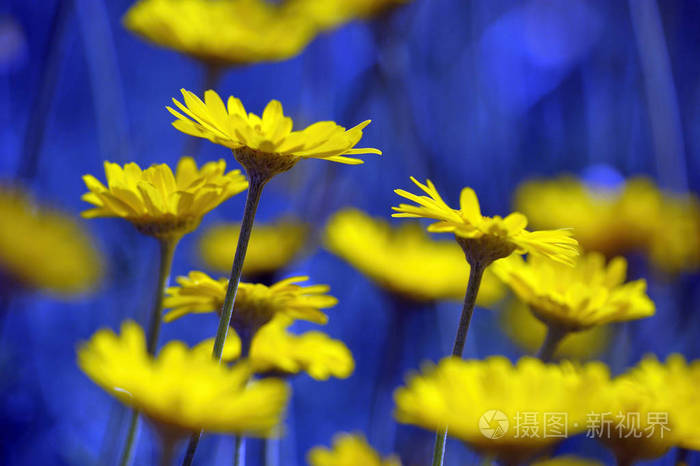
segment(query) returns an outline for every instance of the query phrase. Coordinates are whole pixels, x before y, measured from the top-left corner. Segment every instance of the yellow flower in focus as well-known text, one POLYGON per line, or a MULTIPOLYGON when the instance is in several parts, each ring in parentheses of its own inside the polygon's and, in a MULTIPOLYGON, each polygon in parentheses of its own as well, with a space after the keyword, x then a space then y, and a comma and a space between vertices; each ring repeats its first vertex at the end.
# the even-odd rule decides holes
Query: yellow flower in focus
MULTIPOLYGON (((238 289, 231 325, 238 331, 242 329, 258 329, 278 315, 283 315, 296 320, 305 320, 324 325, 329 318, 321 310, 337 305, 337 299, 327 294, 330 288, 326 285, 301 286, 296 283, 307 281, 309 277, 289 277, 270 286, 240 282, 238 289)), ((188 314, 219 312, 224 302, 228 280, 224 278, 215 280, 202 272, 193 271, 187 276, 181 276, 176 279, 179 286, 167 287, 163 307, 171 310, 163 316, 164 322, 170 322, 188 314)))
MULTIPOLYGON (((545 339, 547 331, 547 326, 530 312, 529 307, 523 301, 515 300, 503 308, 499 317, 499 325, 513 342, 529 353, 534 353, 541 347, 545 339)), ((611 328, 604 325, 569 334, 562 340, 554 354, 554 358, 565 358, 577 360, 586 360, 593 359, 604 351, 610 342, 611 338, 611 328)))
POLYGON ((518 188, 515 199, 515 208, 526 214, 535 228, 571 227, 584 250, 602 252, 608 257, 638 251, 646 251, 656 266, 669 272, 697 269, 700 265, 700 202, 696 196, 691 195, 681 196, 664 192, 658 189, 653 182, 645 178, 631 178, 619 189, 594 188, 573 177, 565 176, 548 180, 535 180, 524 183, 518 188))
POLYGON ((18 188, 4 187, 0 186, 0 216, 3 220, 0 232, 0 295, 6 286, 10 292, 14 287, 49 291, 58 295, 67 296, 88 291, 94 288, 102 275, 102 259, 87 231, 73 218, 66 214, 37 204, 25 193, 18 188))
POLYGON ((229 66, 285 60, 299 54, 316 35, 315 27, 311 21, 298 15, 289 14, 286 9, 263 0, 140 0, 128 10, 123 20, 125 27, 142 38, 166 48, 172 49, 213 66, 229 66))
POLYGON ((625 283, 627 263, 623 257, 614 258, 606 265, 604 256, 599 253, 589 253, 579 257, 574 267, 569 267, 534 256, 528 257, 527 261, 518 256, 497 262, 494 266, 494 271, 505 283, 509 285, 520 299, 527 303, 535 316, 548 325, 567 332, 584 330, 598 325, 631 320, 652 316, 656 307, 646 294, 646 281, 642 279, 625 283))
POLYGON ((582 458, 571 455, 565 455, 549 459, 536 461, 531 464, 533 466, 603 466, 602 462, 590 459, 582 458))
POLYGON ((634 368, 616 379, 613 385, 601 399, 603 410, 613 414, 609 416, 613 423, 609 433, 607 431, 597 432, 596 436, 614 452, 619 461, 633 462, 662 456, 671 448, 675 446, 696 450, 700 449, 700 429, 696 421, 700 415, 700 395, 697 390, 700 385, 700 360, 688 364, 681 355, 676 354, 669 357, 663 364, 654 357, 647 357, 634 368))
POLYGON ((504 357, 496 356, 482 360, 465 360, 455 357, 445 358, 438 365, 425 368, 422 374, 408 377, 407 386, 398 388, 394 395, 396 405, 395 418, 402 423, 416 425, 426 429, 437 430, 448 426, 448 434, 463 441, 471 448, 482 454, 494 457, 509 464, 517 464, 531 457, 541 450, 551 446, 565 436, 572 436, 585 430, 587 415, 593 407, 598 392, 609 384, 609 375, 606 366, 600 363, 589 363, 580 367, 565 363, 557 365, 544 363, 534 358, 524 357, 515 366, 504 357), (537 436, 527 433, 538 432, 537 436))
POLYGON ((402 204, 392 209, 398 212, 392 215, 396 217, 425 218, 438 220, 427 228, 430 232, 450 232, 454 234, 467 255, 468 262, 473 265, 477 263, 485 266, 498 259, 506 257, 513 253, 523 254, 527 253, 543 256, 562 263, 572 265, 578 253, 577 241, 571 237, 571 232, 564 230, 526 231, 527 218, 519 213, 512 213, 503 219, 499 216, 491 217, 482 216, 478 200, 474 191, 470 188, 463 188, 460 197, 460 210, 453 209, 445 203, 430 180, 424 185, 411 176, 412 181, 428 195, 419 196, 400 189, 394 190, 397 194, 419 205, 402 204))
MULTIPOLYGON (((418 302, 448 299, 460 300, 464 298, 469 268, 464 259, 464 253, 454 241, 436 241, 431 239, 418 224, 405 224, 395 228, 382 219, 373 218, 356 209, 344 209, 332 216, 325 229, 325 244, 330 251, 344 259, 383 288, 391 292, 418 302)), ((480 286, 477 303, 482 306, 489 306, 503 297, 505 290, 503 284, 488 270, 480 286)))
POLYGON ((362 434, 352 434, 343 433, 334 435, 332 449, 321 447, 315 447, 308 452, 307 459, 309 466, 400 466, 401 462, 397 456, 393 455, 384 459, 368 444, 365 438, 362 434))
POLYGON ((133 223, 139 231, 160 239, 177 238, 194 230, 199 224, 203 216, 224 201, 246 189, 249 184, 239 170, 226 172, 226 162, 222 160, 206 163, 199 169, 192 157, 184 157, 179 160, 175 175, 166 164, 155 165, 143 170, 135 163, 126 164, 123 168, 117 164, 108 162, 104 164, 108 187, 106 187, 92 175, 85 175, 83 179, 89 191, 82 196, 83 200, 96 206, 82 214, 85 218, 106 217, 121 217, 133 223))
POLYGON ((285 383, 274 378, 249 382, 251 371, 245 363, 230 368, 187 348, 182 342, 171 342, 165 345, 157 357, 148 355, 143 329, 131 321, 122 324, 121 335, 116 335, 110 330, 102 329, 78 349, 78 365, 99 386, 123 403, 141 412, 157 426, 175 435, 183 436, 201 429, 211 432, 258 436, 269 436, 279 423, 289 396, 289 390, 285 383))
MULTIPOLYGON (((298 335, 290 333, 287 329, 292 322, 290 318, 283 316, 277 316, 261 328, 253 338, 248 360, 254 372, 263 375, 289 376, 304 372, 316 380, 326 380, 331 377, 344 379, 350 376, 354 370, 354 360, 350 351, 343 342, 331 338, 323 332, 311 331, 298 335)), ((241 344, 235 330, 231 329, 224 346, 222 360, 229 362, 237 359, 240 355, 241 344)), ((210 357, 215 339, 208 339, 195 347, 210 357)))
POLYGON ((314 0, 288 0, 284 5, 293 13, 307 17, 323 30, 333 29, 356 19, 368 20, 382 15, 397 7, 407 3, 412 0, 326 0, 322 1, 314 0))
MULTIPOLYGON (((272 223, 264 224, 256 222, 253 228, 243 267, 243 275, 247 277, 256 277, 273 273, 282 269, 295 259, 304 245, 308 231, 308 226, 298 220, 290 219, 283 219, 272 223)), ((230 272, 240 230, 240 224, 219 224, 212 227, 203 233, 199 243, 199 247, 204 264, 209 268, 218 272, 230 272)))
POLYGON ((236 158, 248 171, 250 176, 259 176, 266 180, 276 174, 291 169, 301 158, 313 158, 348 164, 362 164, 362 160, 347 155, 372 154, 382 154, 379 150, 372 148, 354 148, 363 136, 362 130, 369 124, 368 120, 348 130, 332 121, 317 122, 300 131, 292 131, 292 118, 284 115, 281 103, 276 100, 270 101, 260 116, 247 112, 239 99, 231 96, 225 104, 214 90, 206 90, 204 103, 194 93, 181 89, 185 105, 173 98, 174 103, 185 115, 169 107, 169 111, 177 118, 173 123, 174 127, 189 135, 203 138, 232 149, 236 158))

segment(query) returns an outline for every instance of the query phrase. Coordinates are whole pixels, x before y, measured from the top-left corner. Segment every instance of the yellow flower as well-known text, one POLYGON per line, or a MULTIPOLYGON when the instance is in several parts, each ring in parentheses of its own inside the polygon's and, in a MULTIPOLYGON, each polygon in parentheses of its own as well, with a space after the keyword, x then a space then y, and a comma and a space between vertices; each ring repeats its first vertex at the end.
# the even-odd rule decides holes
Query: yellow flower
POLYGON ((625 283, 627 263, 623 257, 616 257, 606 265, 604 255, 597 253, 589 253, 579 257, 574 267, 568 267, 537 257, 529 257, 527 261, 517 256, 498 262, 494 265, 494 272, 505 281, 522 300, 528 304, 535 316, 547 324, 566 331, 577 331, 608 323, 632 320, 652 316, 656 307, 646 294, 646 281, 642 279, 625 283))
MULTIPOLYGON (((323 332, 312 331, 299 335, 291 334, 287 330, 293 319, 283 316, 277 316, 261 328, 253 338, 248 359, 253 370, 256 374, 287 376, 305 372, 317 380, 326 380, 331 377, 348 378, 354 370, 354 360, 350 351, 341 341, 332 339, 323 332)), ((224 346, 222 360, 230 362, 237 359, 240 355, 241 344, 235 330, 231 329, 224 346)), ((195 347, 210 357, 215 339, 208 339, 195 347)))
POLYGON ((315 36, 315 28, 311 21, 298 15, 289 14, 286 9, 263 0, 139 0, 124 16, 124 26, 141 37, 156 44, 183 53, 212 66, 229 66, 288 59, 300 53, 315 36))
MULTIPOLYGON (((287 278, 268 287, 262 284, 240 283, 237 292, 233 316, 231 324, 238 332, 242 329, 258 329, 277 315, 284 315, 292 319, 305 320, 324 325, 328 318, 321 310, 336 305, 338 299, 326 294, 329 290, 328 285, 319 285, 301 286, 296 284, 308 280, 308 277, 299 276, 287 278)), ((181 276, 176 279, 179 286, 167 288, 163 308, 171 310, 162 318, 166 322, 170 322, 187 314, 219 312, 224 302, 228 280, 224 278, 215 280, 202 272, 193 271, 187 276, 181 276)))
POLYGON ((198 352, 190 350, 181 342, 171 342, 165 345, 157 357, 149 356, 142 328, 132 322, 124 322, 119 336, 106 329, 100 330, 78 349, 78 362, 80 367, 96 384, 125 404, 141 412, 157 426, 177 435, 183 435, 203 429, 212 432, 259 436, 268 436, 279 423, 289 396, 289 391, 285 383, 275 378, 249 382, 250 370, 244 363, 228 369, 210 357, 203 357, 198 352))
POLYGON ((44 290, 64 296, 88 291, 95 287, 102 274, 102 259, 87 231, 75 219, 64 213, 36 204, 28 195, 18 188, 4 187, 0 186, 0 216, 3 220, 0 230, 0 283, 0 295, 6 285, 10 290, 15 287, 31 289, 44 290))
POLYGON ((603 466, 602 462, 595 460, 577 457, 572 455, 567 455, 563 456, 558 456, 554 458, 543 460, 539 460, 532 463, 532 466, 603 466))
POLYGON ((348 130, 332 121, 317 122, 300 131, 292 131, 293 122, 291 118, 284 115, 281 103, 276 100, 269 101, 261 117, 252 113, 247 113, 241 101, 233 96, 229 97, 226 107, 216 91, 206 90, 204 103, 192 92, 182 89, 184 105, 175 99, 174 103, 185 115, 171 108, 166 107, 178 119, 173 122, 173 126, 184 133, 209 140, 232 149, 236 158, 248 171, 251 176, 261 176, 266 179, 278 173, 288 170, 303 158, 314 158, 347 164, 362 164, 362 160, 346 155, 381 154, 379 150, 372 148, 354 148, 363 135, 362 129, 369 124, 368 120, 348 130))
POLYGON ((394 8, 409 2, 411 0, 326 0, 322 1, 314 0, 288 0, 285 5, 288 9, 296 14, 305 16, 315 23, 320 29, 325 30, 337 28, 348 22, 358 19, 368 20, 388 12, 394 8))
MULTIPOLYGON (((329 221, 325 229, 325 244, 330 251, 344 259, 383 288, 393 293, 419 302, 448 299, 460 300, 464 298, 469 268, 464 259, 464 253, 454 241, 436 241, 431 239, 418 224, 404 224, 397 228, 392 227, 385 220, 373 218, 356 209, 345 209, 336 213, 329 221)), ((491 272, 487 271, 480 287, 477 303, 482 306, 488 306, 501 299, 505 291, 501 282, 491 272)))
POLYGON ((307 456, 307 460, 310 466, 400 466, 401 462, 398 457, 393 455, 384 459, 368 444, 364 436, 358 433, 353 434, 341 433, 334 436, 332 449, 328 449, 324 447, 316 447, 310 450, 307 456))
POLYGON ((601 363, 591 363, 578 367, 565 363, 558 365, 546 364, 534 358, 524 357, 515 365, 503 357, 497 356, 482 360, 465 360, 455 357, 445 358, 438 365, 426 368, 423 375, 410 375, 406 387, 401 387, 395 391, 396 410, 395 415, 399 422, 434 430, 448 426, 448 434, 463 441, 476 451, 515 464, 554 444, 564 436, 572 436, 586 429, 586 417, 594 402, 597 393, 609 383, 608 369, 601 363), (539 432, 537 436, 528 434, 539 432))
MULTIPOLYGON (((307 225, 295 219, 284 219, 268 224, 255 223, 247 251, 243 268, 243 275, 247 277, 254 277, 271 274, 282 269, 295 259, 303 247, 308 233, 307 225)), ((240 224, 219 224, 208 229, 202 236, 199 243, 202 259, 207 267, 218 272, 230 272, 240 230, 240 224)))
POLYGON ((549 180, 535 180, 524 183, 517 189, 515 207, 527 215, 534 227, 541 228, 571 227, 584 250, 603 252, 608 257, 638 251, 647 252, 656 266, 669 272, 697 269, 700 265, 700 202, 696 196, 691 195, 681 196, 660 191, 651 181, 645 178, 630 178, 618 189, 594 188, 573 177, 566 176, 549 180))
POLYGON ((443 200, 430 180, 424 185, 411 176, 412 181, 429 196, 418 196, 400 189, 394 190, 397 194, 419 205, 400 204, 392 209, 398 212, 393 217, 402 217, 425 218, 438 220, 427 228, 430 232, 450 232, 455 234, 457 240, 464 249, 470 264, 479 263, 485 266, 494 261, 514 253, 540 255, 565 264, 573 264, 575 258, 578 254, 577 243, 571 236, 571 232, 564 230, 526 231, 527 218, 519 213, 512 213, 503 219, 499 216, 491 217, 482 216, 478 200, 474 191, 470 188, 464 188, 460 194, 460 210, 451 209, 443 200))
MULTIPOLYGON (((518 299, 503 308, 499 317, 499 325, 513 342, 529 353, 534 353, 543 345, 547 331, 547 326, 530 312, 528 305, 518 299)), ((604 325, 594 327, 567 335, 558 346, 554 354, 554 358, 567 358, 577 360, 588 360, 597 356, 605 350, 611 339, 611 328, 604 325)))
POLYGON ((143 233, 160 238, 178 237, 194 230, 199 224, 203 216, 224 201, 246 189, 248 184, 239 169, 226 173, 226 164, 224 160, 206 163, 199 169, 192 157, 182 157, 178 163, 175 176, 166 164, 155 165, 143 170, 135 163, 126 164, 123 168, 117 164, 108 162, 104 164, 108 186, 106 187, 92 175, 85 175, 83 179, 89 191, 81 199, 94 205, 94 208, 83 212, 85 218, 106 217, 119 217, 129 220, 143 233))
POLYGON ((647 357, 636 367, 616 379, 612 387, 601 398, 602 410, 612 414, 608 418, 613 422, 609 430, 598 432, 596 436, 612 450, 619 460, 631 462, 659 457, 675 446, 696 450, 700 449, 700 429, 696 421, 700 415, 700 396, 697 391, 700 381, 700 360, 688 364, 680 354, 669 356, 665 364, 652 357, 647 357))

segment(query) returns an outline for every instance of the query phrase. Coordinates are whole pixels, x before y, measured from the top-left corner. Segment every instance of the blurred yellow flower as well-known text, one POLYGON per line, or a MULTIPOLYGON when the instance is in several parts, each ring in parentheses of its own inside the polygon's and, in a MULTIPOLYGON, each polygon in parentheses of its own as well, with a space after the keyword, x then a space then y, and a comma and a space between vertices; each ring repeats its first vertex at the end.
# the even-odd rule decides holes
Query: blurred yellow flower
POLYGON ((482 216, 478 200, 474 191, 470 188, 464 188, 460 194, 460 210, 451 209, 443 200, 430 180, 424 185, 411 176, 412 181, 429 196, 419 196, 400 189, 394 190, 397 194, 419 205, 402 204, 392 209, 398 212, 392 216, 399 217, 425 218, 438 220, 427 228, 430 232, 450 232, 454 234, 467 255, 469 264, 479 263, 485 265, 514 253, 522 254, 527 253, 544 256, 555 261, 573 265, 578 254, 577 241, 571 237, 571 232, 566 230, 526 231, 527 218, 519 213, 512 213, 503 219, 499 216, 491 217, 482 216))
MULTIPOLYGON (((519 300, 514 300, 500 311, 499 324, 509 338, 517 345, 529 353, 534 353, 543 345, 547 331, 547 326, 533 315, 526 303, 519 300)), ((609 326, 603 325, 594 327, 567 335, 558 346, 554 358, 567 358, 577 360, 589 360, 601 354, 607 347, 611 339, 611 330, 609 326)))
POLYGON ((534 358, 524 357, 515 366, 504 357, 496 356, 482 360, 465 360, 455 357, 445 358, 436 366, 427 367, 422 375, 413 375, 408 378, 407 386, 395 390, 396 417, 399 422, 416 425, 427 429, 438 430, 448 426, 448 434, 463 441, 471 448, 482 454, 492 456, 509 464, 517 464, 567 436, 572 436, 585 430, 587 414, 593 407, 598 392, 609 384, 609 375, 606 366, 600 363, 589 363, 580 367, 565 363, 557 365, 544 363, 534 358))
POLYGON ((543 460, 539 460, 531 463, 531 466, 603 466, 602 462, 595 460, 583 458, 571 455, 566 455, 562 456, 558 456, 554 458, 543 460))
POLYGON ((100 330, 78 349, 78 365, 99 386, 123 403, 141 412, 157 426, 168 429, 169 433, 183 436, 201 429, 212 432, 259 436, 269 436, 279 423, 289 396, 289 390, 285 383, 273 378, 249 382, 251 371, 245 363, 230 368, 187 348, 182 342, 171 342, 165 345, 157 357, 148 355, 143 330, 135 322, 124 322, 119 336, 106 329, 100 330))
POLYGON ((247 113, 241 101, 233 96, 229 97, 226 107, 216 91, 206 90, 204 103, 193 93, 182 89, 184 105, 175 99, 174 103, 185 115, 171 108, 166 107, 177 118, 172 125, 184 133, 209 140, 232 149, 236 158, 248 171, 250 176, 261 176, 266 179, 278 173, 288 170, 303 158, 314 158, 347 164, 362 164, 363 160, 346 155, 381 154, 379 150, 372 148, 354 148, 363 135, 362 129, 369 124, 368 120, 348 130, 332 121, 317 122, 300 131, 292 131, 293 122, 291 118, 284 115, 281 103, 276 100, 269 101, 261 117, 252 113, 247 113))
POLYGON ((6 187, 0 186, 0 216, 3 220, 0 230, 0 283, 0 294, 5 286, 49 291, 56 294, 66 296, 88 291, 95 287, 102 274, 102 259, 87 231, 72 217, 64 213, 37 204, 19 188, 6 187))
POLYGON ((213 66, 230 66, 284 60, 299 54, 316 35, 316 28, 310 20, 264 0, 140 0, 128 10, 123 20, 125 27, 142 38, 161 46, 172 49, 213 66))
MULTIPOLYGON (((296 284, 308 280, 308 277, 299 276, 287 278, 268 287, 261 284, 239 283, 231 325, 239 332, 241 328, 258 329, 277 315, 284 315, 292 319, 306 320, 324 325, 328 319, 322 309, 331 307, 337 304, 337 299, 327 294, 330 288, 326 285, 301 286, 296 284)), ((228 279, 222 278, 215 280, 202 272, 192 270, 188 276, 181 276, 176 279, 179 286, 166 288, 166 295, 163 308, 171 310, 162 318, 166 322, 170 322, 188 314, 219 312, 224 302, 228 279)))
MULTIPOLYGON (((267 224, 256 222, 253 228, 243 267, 243 275, 247 277, 257 277, 273 273, 282 269, 293 261, 304 246, 308 231, 307 225, 296 219, 283 219, 267 224)), ((199 247, 204 264, 209 268, 217 272, 230 272, 240 230, 240 224, 218 224, 205 231, 202 235, 199 243, 199 247)))
POLYGON ((700 384, 700 360, 688 364, 681 355, 676 354, 669 357, 663 364, 654 357, 647 357, 634 368, 616 379, 614 383, 601 399, 602 409, 610 414, 608 418, 611 423, 606 430, 602 427, 594 434, 611 449, 622 464, 630 464, 636 461, 660 457, 675 446, 696 450, 700 449, 700 429, 697 422, 700 411, 700 395, 698 391, 700 384))
MULTIPOLYGON (((332 216, 325 229, 325 245, 332 252, 345 260, 386 290, 417 302, 448 299, 460 300, 464 297, 469 269, 464 259, 464 253, 454 241, 436 241, 431 239, 418 224, 404 224, 399 227, 393 227, 382 219, 373 218, 361 211, 354 209, 344 209, 332 216)), ((488 270, 480 286, 477 303, 482 306, 489 306, 503 297, 505 290, 503 284, 488 270)))
MULTIPOLYGON (((316 380, 326 380, 331 377, 344 379, 350 376, 354 370, 354 360, 350 351, 343 342, 331 338, 323 332, 312 331, 297 335, 286 331, 293 321, 285 316, 277 316, 259 330, 253 338, 248 360, 254 372, 263 375, 289 376, 304 372, 316 380)), ((240 355, 241 343, 234 329, 230 329, 229 335, 224 345, 222 360, 229 362, 237 359, 240 355)), ((201 342, 196 348, 211 358, 214 338, 201 342)))
POLYGON ((319 29, 326 30, 336 28, 356 19, 368 20, 382 15, 399 6, 407 3, 412 0, 326 0, 322 1, 314 0, 288 0, 284 5, 291 12, 308 18, 316 24, 319 29))
POLYGON ((669 272, 692 270, 700 267, 700 201, 693 195, 680 196, 660 191, 652 181, 645 178, 631 178, 619 189, 592 188, 574 177, 564 176, 548 180, 535 180, 524 183, 518 188, 515 199, 515 207, 527 215, 532 225, 538 228, 571 227, 584 250, 601 252, 610 257, 635 251, 646 251, 656 266, 669 272))
POLYGON ((569 267, 531 255, 526 261, 518 255, 498 262, 494 266, 494 272, 511 287, 518 297, 528 304, 534 315, 547 324, 567 332, 587 329, 594 326, 652 316, 656 307, 646 294, 646 281, 642 279, 625 283, 627 263, 623 257, 614 258, 606 265, 604 256, 599 253, 589 253, 579 257, 574 267, 569 267))
POLYGON ((181 236, 194 230, 199 224, 203 216, 224 201, 246 189, 249 184, 238 169, 226 173, 226 162, 222 160, 206 163, 199 170, 195 161, 190 157, 182 157, 178 163, 175 175, 166 164, 155 165, 143 170, 135 163, 126 164, 123 168, 117 164, 108 162, 104 164, 108 186, 106 187, 92 175, 85 175, 83 179, 89 191, 82 196, 83 200, 96 206, 82 214, 85 218, 106 217, 120 217, 130 221, 143 233, 162 239, 181 236))
POLYGON ((333 445, 331 449, 323 447, 315 447, 308 452, 307 459, 309 466, 401 466, 401 461, 397 456, 393 455, 383 459, 367 442, 364 436, 358 433, 352 434, 345 433, 335 434, 333 441, 333 445))

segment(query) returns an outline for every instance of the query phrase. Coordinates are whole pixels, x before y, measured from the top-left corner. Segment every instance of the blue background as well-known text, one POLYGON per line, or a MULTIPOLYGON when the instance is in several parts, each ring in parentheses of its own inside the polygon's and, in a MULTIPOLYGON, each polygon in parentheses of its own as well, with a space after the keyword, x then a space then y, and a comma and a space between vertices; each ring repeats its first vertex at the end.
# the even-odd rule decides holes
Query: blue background
MULTIPOLYGON (((270 221, 288 212, 321 225, 331 212, 349 204, 386 217, 398 200, 392 189, 409 187, 408 176, 430 177, 452 203, 466 184, 477 190, 485 214, 508 213, 516 184, 530 177, 572 172, 597 182, 614 183, 628 175, 647 174, 668 190, 698 192, 700 178, 700 1, 527 0, 416 0, 387 19, 354 23, 319 37, 298 57, 282 63, 257 65, 229 71, 217 87, 220 94, 239 96, 249 110, 258 113, 271 98, 280 99, 297 127, 330 118, 347 127, 372 118, 361 145, 382 148, 383 157, 368 156, 363 166, 351 167, 310 160, 277 179, 265 191, 258 219, 270 221)), ((84 209, 82 174, 91 173, 104 180, 102 161, 175 164, 188 138, 170 126, 172 118, 164 108, 182 87, 201 94, 202 72, 196 63, 174 52, 148 45, 124 30, 119 21, 131 1, 76 0, 65 16, 64 34, 51 35, 60 4, 50 0, 4 0, 0 5, 0 177, 11 180, 19 168, 30 112, 36 108, 42 77, 54 56, 55 91, 42 118, 46 125, 35 176, 25 182, 40 199, 77 214, 84 209)), ((110 464, 124 436, 124 411, 76 368, 75 346, 103 325, 115 328, 127 317, 144 322, 151 302, 157 264, 157 245, 120 220, 85 221, 107 258, 108 272, 96 294, 64 303, 37 294, 13 299, 3 325, 0 358, 0 463, 9 465, 110 464), (115 424, 116 438, 104 438, 109 421, 115 424)), ((328 443, 336 431, 367 430, 367 412, 395 302, 342 261, 318 247, 280 275, 309 274, 314 282, 329 284, 341 303, 331 311, 326 332, 350 345, 358 365, 355 374, 348 380, 317 382, 305 376, 296 378, 287 437, 282 443, 282 465, 302 464, 309 447, 328 443)), ((604 358, 617 373, 649 351, 662 356, 678 350, 693 359, 700 356, 697 275, 683 275, 672 281, 651 281, 650 292, 658 307, 657 317, 623 326, 624 344, 616 342, 604 358)), ((404 359, 396 372, 396 385, 402 372, 448 352, 460 306, 449 302, 410 315, 404 359)), ((493 312, 477 309, 464 354, 481 358, 491 354, 521 355, 498 330, 493 312)), ((161 341, 177 338, 195 342, 214 334, 216 318, 197 315, 165 326, 161 341)), ((433 435, 410 427, 399 428, 399 447, 428 448, 402 458, 406 464, 424 464, 433 435)), ((212 435, 202 441, 196 464, 230 464, 231 441, 212 435)), ((180 243, 172 274, 181 275, 201 265, 196 255, 197 231, 180 243)), ((240 220, 244 197, 238 196, 205 217, 204 226, 219 220, 240 220)), ((140 440, 135 464, 149 464, 157 453, 147 427, 140 440)), ((459 443, 450 441, 447 465, 478 463, 459 443)), ((197 159, 204 161, 223 157, 236 166, 227 150, 204 141, 197 159)), ((578 449, 610 462, 608 455, 593 442, 569 441, 561 450, 578 449)), ((632 258, 632 278, 649 275, 644 259, 632 258)), ((673 453, 653 464, 673 464, 673 453)), ((252 441, 249 448, 255 457, 260 446, 252 441)), ((389 399, 381 408, 390 416, 389 399)))

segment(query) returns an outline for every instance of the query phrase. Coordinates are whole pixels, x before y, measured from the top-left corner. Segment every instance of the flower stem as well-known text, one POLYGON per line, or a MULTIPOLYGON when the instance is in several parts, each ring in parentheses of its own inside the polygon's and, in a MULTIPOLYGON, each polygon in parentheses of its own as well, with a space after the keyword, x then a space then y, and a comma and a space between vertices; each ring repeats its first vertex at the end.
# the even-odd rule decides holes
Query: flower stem
MULTIPOLYGON (((241 227, 231 273, 228 284, 224 302, 221 312, 213 352, 213 356, 216 360, 220 361, 232 314, 236 295, 242 272, 243 265, 257 209, 264 185, 268 179, 250 175, 250 183, 247 195, 241 227)), ((191 436, 183 463, 183 466, 191 466, 202 432, 201 431, 191 436)))
MULTIPOLYGON (((157 347, 162 320, 162 308, 164 291, 169 278, 174 254, 179 238, 167 239, 160 240, 160 261, 157 286, 156 290, 154 303, 151 314, 151 321, 149 327, 147 345, 149 354, 155 355, 157 347)), ((135 442, 137 436, 139 420, 139 414, 137 410, 132 409, 127 437, 124 449, 121 456, 120 466, 128 466, 132 461, 134 452, 135 442)))
POLYGON ((547 333, 544 342, 537 355, 543 362, 550 362, 555 354, 556 350, 561 342, 566 336, 569 333, 559 328, 551 326, 548 326, 547 333))
MULTIPOLYGON (((462 357, 470 322, 472 317, 480 285, 486 266, 478 262, 470 263, 471 269, 458 329, 452 351, 452 356, 462 357)), ((437 431, 434 447, 432 466, 442 466, 444 459, 447 431, 447 427, 437 431)))
POLYGON ((235 435, 234 451, 233 466, 244 466, 245 462, 245 450, 244 437, 239 435, 235 435))

